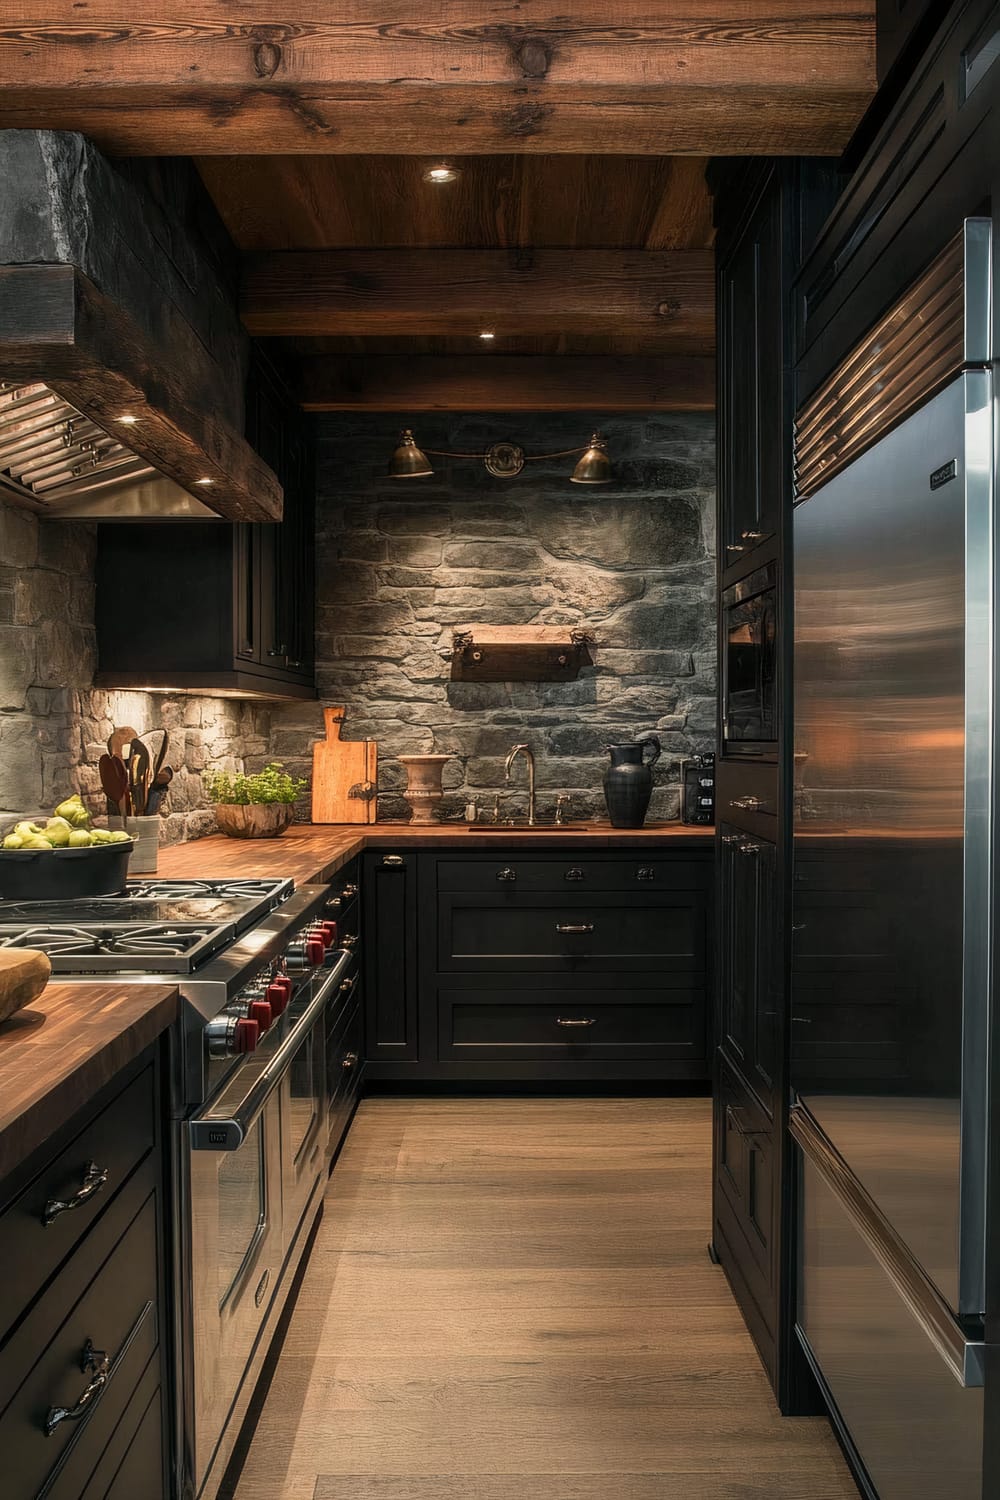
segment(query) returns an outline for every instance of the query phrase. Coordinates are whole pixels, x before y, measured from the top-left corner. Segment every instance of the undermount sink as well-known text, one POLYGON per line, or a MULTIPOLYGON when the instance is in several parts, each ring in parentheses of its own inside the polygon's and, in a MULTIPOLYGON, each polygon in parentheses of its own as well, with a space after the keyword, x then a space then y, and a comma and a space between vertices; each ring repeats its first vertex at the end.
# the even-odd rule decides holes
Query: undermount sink
POLYGON ((577 831, 585 829, 588 825, 583 822, 537 820, 533 825, 525 817, 507 819, 497 823, 469 823, 465 825, 467 831, 500 833, 521 832, 556 833, 566 831, 577 831))

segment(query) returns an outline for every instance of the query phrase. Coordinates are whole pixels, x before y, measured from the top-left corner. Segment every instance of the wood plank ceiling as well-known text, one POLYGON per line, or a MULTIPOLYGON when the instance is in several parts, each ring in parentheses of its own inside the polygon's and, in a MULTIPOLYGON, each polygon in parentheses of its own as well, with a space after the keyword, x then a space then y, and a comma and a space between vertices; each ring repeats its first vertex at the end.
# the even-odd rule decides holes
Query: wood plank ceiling
POLYGON ((619 405, 711 405, 713 383, 712 216, 704 169, 709 155, 837 155, 875 93, 873 0, 564 0, 446 0, 415 7, 411 0, 342 0, 335 6, 285 0, 278 19, 268 0, 148 0, 128 14, 116 0, 15 0, 0 19, 0 127, 81 130, 112 155, 192 155, 246 263, 242 306, 247 327, 299 361, 303 398, 314 407, 363 406, 405 410, 455 404, 456 389, 482 405, 609 406, 609 384, 619 405), (445 187, 424 180, 440 153, 452 153, 461 175, 445 187))
POLYGON ((201 158, 198 167, 229 232, 246 257, 243 313, 251 333, 268 338, 300 366, 304 403, 313 408, 434 409, 462 404, 475 409, 712 406, 714 337, 712 205, 702 157, 524 156, 446 157, 458 180, 439 186, 425 176, 442 157, 370 156, 201 158))

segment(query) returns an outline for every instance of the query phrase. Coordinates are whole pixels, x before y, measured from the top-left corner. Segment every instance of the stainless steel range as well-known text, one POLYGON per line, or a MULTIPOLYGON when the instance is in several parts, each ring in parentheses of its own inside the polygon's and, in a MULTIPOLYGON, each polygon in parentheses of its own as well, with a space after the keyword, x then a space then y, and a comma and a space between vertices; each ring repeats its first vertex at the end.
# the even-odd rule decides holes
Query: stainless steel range
POLYGON ((274 880, 154 881, 133 884, 123 895, 77 902, 0 904, 0 947, 37 947, 47 952, 61 981, 114 977, 120 984, 174 978, 182 995, 181 1016, 170 1037, 170 1088, 177 1363, 177 1489, 184 1500, 211 1500, 218 1490, 269 1341, 320 1204, 326 1172, 327 1114, 326 1037, 356 987, 356 887, 301 886, 274 880))

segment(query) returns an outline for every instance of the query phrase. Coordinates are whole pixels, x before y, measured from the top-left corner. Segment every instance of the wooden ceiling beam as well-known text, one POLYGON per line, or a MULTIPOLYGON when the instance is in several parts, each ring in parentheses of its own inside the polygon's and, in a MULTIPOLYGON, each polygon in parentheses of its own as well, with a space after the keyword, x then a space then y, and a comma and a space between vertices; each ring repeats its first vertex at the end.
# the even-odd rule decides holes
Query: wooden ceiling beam
POLYGON ((369 0, 343 0, 334 8, 307 0, 285 0, 278 19, 269 0, 151 0, 127 13, 117 0, 93 0, 79 8, 58 0, 21 0, 0 22, 0 127, 80 130, 111 153, 173 155, 381 152, 427 155, 438 151, 661 154, 839 154, 875 92, 875 0, 686 0, 681 8, 646 0, 524 0, 516 6, 492 0, 439 0, 419 22, 409 0, 384 0, 375 14, 369 0))
POLYGON ((611 332, 626 337, 671 333, 678 353, 709 353, 714 345, 714 260, 712 251, 483 250, 441 249, 302 251, 263 253, 246 258, 240 308, 245 326, 255 336, 472 335, 489 329, 500 339, 507 335, 611 332))
POLYGON ((303 408, 312 411, 395 411, 409 413, 445 410, 478 411, 583 411, 607 412, 655 410, 688 411, 713 410, 715 403, 715 361, 710 357, 517 356, 513 355, 450 357, 432 356, 315 356, 301 362, 298 391, 303 408))

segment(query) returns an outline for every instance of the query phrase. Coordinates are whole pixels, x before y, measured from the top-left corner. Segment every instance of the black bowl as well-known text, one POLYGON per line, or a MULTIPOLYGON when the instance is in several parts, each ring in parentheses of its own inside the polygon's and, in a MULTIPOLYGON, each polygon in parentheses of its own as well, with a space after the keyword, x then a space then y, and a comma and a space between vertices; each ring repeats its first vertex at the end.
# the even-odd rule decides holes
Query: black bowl
POLYGON ((10 850, 0 848, 0 900, 31 901, 67 900, 116 894, 125 889, 133 842, 129 840, 80 848, 10 850))

